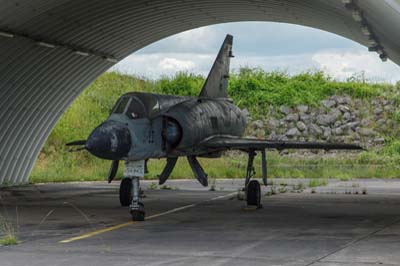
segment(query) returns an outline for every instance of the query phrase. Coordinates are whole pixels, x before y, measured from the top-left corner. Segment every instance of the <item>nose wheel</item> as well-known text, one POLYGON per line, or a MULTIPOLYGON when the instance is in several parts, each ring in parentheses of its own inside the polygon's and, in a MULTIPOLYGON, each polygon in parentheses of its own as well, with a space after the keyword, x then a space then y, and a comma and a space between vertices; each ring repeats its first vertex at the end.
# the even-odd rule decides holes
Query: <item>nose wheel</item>
POLYGON ((127 177, 125 178, 123 178, 120 184, 119 195, 121 206, 126 207, 130 205, 132 201, 132 179, 127 177))
POLYGON ((132 218, 133 221, 144 221, 145 217, 145 215, 144 204, 142 202, 138 202, 136 206, 132 205, 131 204, 131 209, 130 211, 132 218))

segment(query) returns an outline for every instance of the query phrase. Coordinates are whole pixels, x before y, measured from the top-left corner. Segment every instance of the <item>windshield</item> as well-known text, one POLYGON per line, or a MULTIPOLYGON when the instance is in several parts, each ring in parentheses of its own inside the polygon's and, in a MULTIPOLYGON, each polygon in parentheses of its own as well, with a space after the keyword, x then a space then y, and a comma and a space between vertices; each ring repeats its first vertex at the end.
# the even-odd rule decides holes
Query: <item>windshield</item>
POLYGON ((130 119, 134 119, 146 117, 147 115, 146 109, 141 101, 135 97, 123 96, 117 103, 114 107, 112 113, 117 114, 123 114, 127 115, 130 119))
POLYGON ((117 103, 114 107, 112 113, 116 113, 119 114, 124 113, 126 106, 129 101, 130 98, 128 97, 122 97, 117 103))

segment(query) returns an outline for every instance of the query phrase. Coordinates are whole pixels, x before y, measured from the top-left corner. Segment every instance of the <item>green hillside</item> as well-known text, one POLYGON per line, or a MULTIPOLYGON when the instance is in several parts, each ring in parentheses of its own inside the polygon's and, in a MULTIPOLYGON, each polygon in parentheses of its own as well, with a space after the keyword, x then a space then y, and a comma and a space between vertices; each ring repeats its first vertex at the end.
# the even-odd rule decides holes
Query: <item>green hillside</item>
MULTIPOLYGON (((97 159, 85 152, 73 153, 68 153, 64 143, 74 140, 85 139, 94 127, 106 119, 116 100, 124 93, 132 91, 140 91, 169 94, 196 95, 200 92, 204 77, 188 73, 180 73, 173 77, 163 77, 158 80, 149 80, 112 72, 108 72, 101 76, 79 96, 62 117, 51 134, 42 151, 31 175, 31 182, 38 182, 76 180, 103 180, 108 172, 109 162, 97 159)), ((373 84, 354 78, 344 82, 339 82, 332 79, 320 72, 313 72, 292 76, 285 73, 277 72, 268 73, 258 69, 243 69, 230 77, 229 96, 242 108, 248 108, 252 118, 264 117, 268 115, 269 107, 282 105, 291 106, 302 104, 316 106, 324 99, 332 95, 346 94, 356 98, 367 99, 374 97, 384 97, 396 100, 396 104, 400 102, 397 86, 386 84, 373 84)), ((386 136, 387 144, 383 150, 365 152, 356 156, 326 159, 300 159, 296 161, 276 153, 271 153, 270 158, 271 176, 290 177, 315 176, 316 171, 311 169, 308 165, 326 166, 326 173, 317 172, 320 177, 337 177, 335 170, 339 164, 348 165, 373 164, 386 171, 380 171, 380 175, 386 174, 390 177, 395 177, 398 171, 386 166, 399 164, 400 144, 390 136, 386 136), (300 168, 283 170, 277 167, 281 164, 300 165, 300 168)), ((245 157, 229 156, 215 160, 201 160, 211 177, 242 177, 244 172, 245 157)), ((193 176, 185 160, 180 160, 176 169, 173 173, 172 178, 193 176)), ((149 178, 153 178, 161 171, 163 163, 150 163, 150 171, 149 178)), ((348 175, 358 177, 362 174, 366 177, 373 175, 368 171, 360 173, 359 169, 353 167, 348 175)), ((393 116, 400 121, 400 114, 396 111, 393 116)))

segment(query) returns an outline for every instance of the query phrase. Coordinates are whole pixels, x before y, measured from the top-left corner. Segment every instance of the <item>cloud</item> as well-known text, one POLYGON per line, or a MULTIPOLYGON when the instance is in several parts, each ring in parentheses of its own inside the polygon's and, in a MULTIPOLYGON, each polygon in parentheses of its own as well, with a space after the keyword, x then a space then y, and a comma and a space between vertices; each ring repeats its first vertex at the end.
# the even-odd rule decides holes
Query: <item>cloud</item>
POLYGON ((351 76, 364 73, 365 77, 373 81, 384 81, 395 82, 400 79, 400 67, 392 62, 382 63, 376 53, 367 53, 366 48, 354 42, 330 33, 302 26, 281 23, 251 22, 246 23, 229 23, 200 28, 178 34, 155 43, 129 56, 112 69, 127 73, 156 79, 162 75, 172 75, 179 71, 188 71, 206 76, 213 62, 226 33, 234 34, 234 44, 233 51, 236 56, 232 61, 231 69, 236 70, 241 67, 259 67, 267 71, 277 70, 295 74, 311 70, 323 70, 334 78, 343 80, 351 76))
MULTIPOLYGON (((376 54, 357 50, 352 51, 340 50, 323 50, 308 54, 269 56, 240 56, 236 53, 236 57, 231 61, 231 70, 236 71, 241 67, 261 68, 267 71, 283 71, 292 74, 296 74, 308 71, 324 70, 328 74, 335 79, 344 80, 349 77, 363 73, 367 79, 378 82, 379 81, 397 82, 400 78, 400 67, 390 61, 383 63, 376 54)), ((215 58, 217 51, 213 54, 176 53, 133 54, 115 66, 113 69, 124 73, 137 75, 155 79, 163 75, 173 75, 179 71, 187 71, 206 76, 210 69, 215 58)))
POLYGON ((169 71, 188 71, 192 70, 195 66, 195 64, 193 61, 187 60, 181 60, 174 58, 170 58, 168 57, 163 59, 159 62, 158 67, 161 68, 161 72, 162 70, 169 71))
POLYGON ((266 71, 280 71, 289 73, 293 74, 297 74, 309 70, 316 70, 319 66, 312 59, 312 54, 298 54, 296 55, 289 55, 267 56, 238 56, 232 60, 231 66, 233 70, 237 70, 242 67, 259 68, 263 69, 266 71))
POLYGON ((182 71, 186 71, 206 75, 209 70, 215 55, 185 53, 184 53, 154 53, 150 54, 132 54, 112 68, 111 70, 115 70, 123 73, 141 76, 154 79, 158 78, 163 75, 173 75, 177 72, 182 71))
POLYGON ((359 50, 354 51, 342 50, 329 50, 327 51, 319 51, 312 56, 312 60, 316 62, 320 68, 333 77, 339 79, 345 79, 355 75, 363 74, 368 79, 372 81, 382 81, 395 82, 400 80, 400 67, 389 60, 388 62, 382 62, 379 58, 377 54, 359 50))

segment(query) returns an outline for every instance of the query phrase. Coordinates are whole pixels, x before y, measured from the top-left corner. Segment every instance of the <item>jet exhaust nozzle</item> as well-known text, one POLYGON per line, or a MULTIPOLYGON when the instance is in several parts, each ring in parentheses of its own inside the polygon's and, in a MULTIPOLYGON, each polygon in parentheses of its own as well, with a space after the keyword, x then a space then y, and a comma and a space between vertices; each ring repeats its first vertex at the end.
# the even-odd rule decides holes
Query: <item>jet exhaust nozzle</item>
POLYGON ((120 160, 127 156, 130 150, 131 146, 131 137, 128 128, 123 124, 119 122, 113 121, 106 121, 95 129, 89 136, 86 142, 85 147, 88 151, 97 157, 104 159, 113 160, 120 160))

